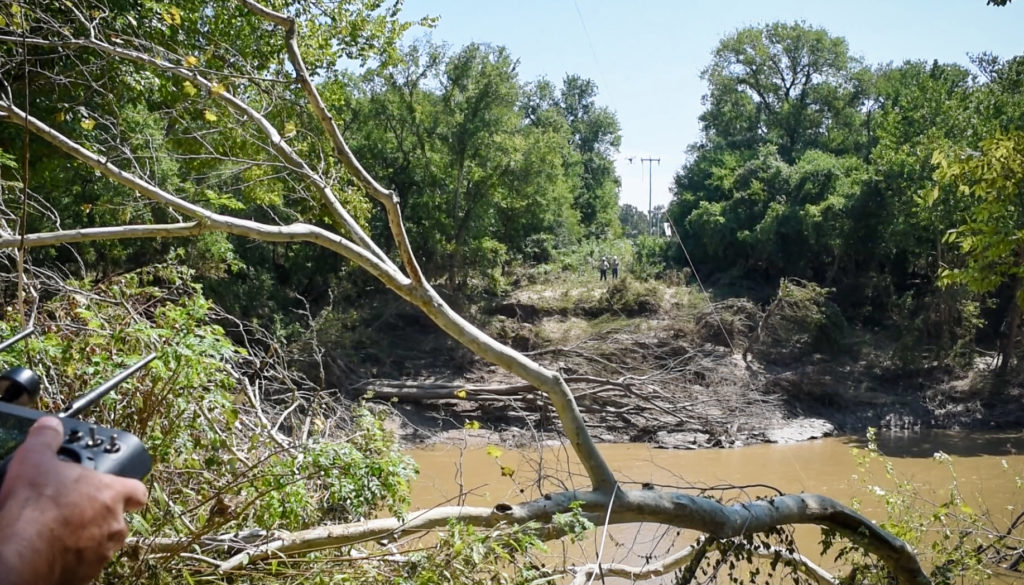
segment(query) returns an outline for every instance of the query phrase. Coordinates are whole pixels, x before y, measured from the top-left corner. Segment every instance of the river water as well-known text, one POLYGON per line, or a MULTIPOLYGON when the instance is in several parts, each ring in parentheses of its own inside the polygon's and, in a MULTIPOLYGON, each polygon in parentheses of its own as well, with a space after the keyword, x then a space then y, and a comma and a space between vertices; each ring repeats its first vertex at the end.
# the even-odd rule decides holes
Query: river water
MULTIPOLYGON (((837 437, 792 444, 765 444, 731 449, 679 450, 654 449, 644 444, 607 444, 599 448, 626 487, 639 488, 643 483, 689 492, 696 488, 714 488, 712 493, 731 502, 776 493, 762 486, 770 486, 786 493, 808 492, 826 495, 848 504, 857 499, 864 514, 876 521, 886 520, 885 494, 892 494, 893 482, 880 459, 860 464, 854 450, 864 456, 866 443, 864 437, 837 437), (748 486, 742 489, 718 491, 719 486, 748 486)), ((938 431, 924 431, 917 433, 878 433, 878 448, 891 463, 897 479, 911 483, 925 501, 945 502, 954 483, 969 509, 991 515, 997 527, 1004 527, 1024 506, 1024 492, 1016 478, 1024 478, 1024 434, 938 431)), ((431 447, 410 452, 420 466, 420 476, 413 488, 414 509, 456 503, 487 507, 501 501, 514 502, 569 488, 586 488, 588 483, 574 456, 561 444, 521 451, 478 447, 431 447)), ((601 530, 593 531, 589 540, 579 545, 557 544, 552 547, 553 562, 579 563, 582 559, 593 560, 595 550, 603 549, 603 560, 641 565, 649 554, 655 559, 692 542, 695 534, 656 527, 631 525, 614 527, 606 538, 601 530)), ((820 532, 812 527, 800 527, 795 534, 802 552, 828 568, 835 563, 815 553, 820 532)), ((931 506, 920 500, 920 510, 931 506)))

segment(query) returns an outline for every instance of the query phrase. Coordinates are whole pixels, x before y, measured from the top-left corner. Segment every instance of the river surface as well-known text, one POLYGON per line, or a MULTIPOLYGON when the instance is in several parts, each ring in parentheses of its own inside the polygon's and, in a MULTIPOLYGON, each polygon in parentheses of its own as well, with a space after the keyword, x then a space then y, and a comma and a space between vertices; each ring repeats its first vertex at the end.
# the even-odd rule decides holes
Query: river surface
MULTIPOLYGON (((877 458, 865 466, 852 451, 865 455, 865 438, 838 437, 791 444, 767 444, 730 449, 686 450, 654 449, 644 444, 606 444, 599 448, 626 488, 639 488, 643 483, 693 493, 692 489, 713 488, 712 493, 731 502, 774 493, 767 485, 786 493, 808 492, 830 496, 843 503, 860 502, 862 513, 879 522, 886 519, 883 494, 892 494, 893 480, 886 477, 884 465, 877 458), (747 488, 720 491, 716 488, 731 485, 747 488)), ((1024 434, 938 431, 924 431, 917 433, 878 433, 878 447, 890 462, 897 478, 912 483, 921 496, 933 502, 945 502, 954 483, 970 509, 990 514, 1003 529, 1024 505, 1024 493, 1016 478, 1024 478, 1024 434), (940 451, 950 457, 935 457, 940 451)), ((486 507, 502 501, 514 502, 569 488, 586 488, 588 483, 577 462, 564 446, 555 444, 525 452, 481 447, 431 447, 410 452, 420 466, 420 476, 413 488, 413 508, 461 503, 486 507)), ((642 565, 647 554, 657 558, 692 542, 695 533, 633 525, 614 527, 606 537, 596 529, 582 545, 554 544, 552 562, 579 562, 604 546, 603 560, 642 565)), ((800 527, 795 535, 802 552, 828 568, 835 563, 815 552, 820 532, 812 527, 800 527)))

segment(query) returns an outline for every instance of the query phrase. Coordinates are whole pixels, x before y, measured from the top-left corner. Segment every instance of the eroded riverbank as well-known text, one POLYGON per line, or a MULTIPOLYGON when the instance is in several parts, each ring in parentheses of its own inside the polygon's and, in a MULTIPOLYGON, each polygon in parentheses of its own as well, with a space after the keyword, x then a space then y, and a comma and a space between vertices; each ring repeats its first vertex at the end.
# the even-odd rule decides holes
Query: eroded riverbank
MULTIPOLYGON (((840 348, 823 353, 807 342, 766 333, 770 330, 800 331, 798 324, 773 322, 788 317, 778 310, 770 318, 748 302, 732 301, 709 307, 684 287, 620 283, 606 289, 569 288, 561 296, 544 287, 519 291, 476 318, 489 332, 545 367, 561 373, 574 394, 588 428, 597 441, 608 443, 644 443, 675 450, 741 446, 762 443, 788 443, 834 435, 862 433, 868 427, 904 431, 928 429, 1024 430, 1024 387, 1012 380, 997 380, 991 367, 980 361, 974 370, 960 371, 937 364, 910 370, 895 363, 885 334, 848 330, 840 348), (621 301, 631 295, 645 302, 621 301)), ((499 369, 454 350, 451 356, 432 354, 414 378, 366 381, 359 388, 395 405, 397 414, 391 426, 408 445, 458 442, 468 435, 475 442, 516 446, 559 439, 561 429, 547 398, 499 369)), ((410 336, 409 345, 438 348, 438 344, 410 336)))

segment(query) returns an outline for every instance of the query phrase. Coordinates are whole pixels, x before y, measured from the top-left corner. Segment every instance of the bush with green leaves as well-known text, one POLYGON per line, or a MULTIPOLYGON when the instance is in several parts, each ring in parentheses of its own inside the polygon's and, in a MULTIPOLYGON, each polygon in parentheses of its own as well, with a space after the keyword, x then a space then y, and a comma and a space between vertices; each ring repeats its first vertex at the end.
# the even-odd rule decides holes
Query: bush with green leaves
POLYGON ((610 313, 626 316, 646 315, 656 313, 660 308, 660 296, 661 288, 651 286, 628 275, 611 282, 592 311, 604 314, 610 313))
MULTIPOLYGON (((1012 560, 1024 555, 1024 536, 1020 532, 1024 517, 1021 513, 1005 527, 1000 520, 993 517, 994 510, 978 511, 969 506, 950 456, 938 451, 933 456, 935 464, 947 467, 949 474, 949 485, 937 500, 923 492, 913 479, 899 474, 891 461, 878 448, 875 429, 868 429, 866 448, 852 450, 858 466, 858 474, 854 477, 869 498, 880 503, 887 516, 880 526, 905 542, 916 551, 930 572, 929 576, 935 585, 972 585, 992 582, 997 577, 1005 578, 1007 583, 1020 581, 1022 566, 1012 560)), ((880 565, 864 555, 862 550, 846 542, 840 546, 834 533, 824 531, 822 542, 823 553, 834 553, 837 560, 849 567, 843 582, 852 585, 882 585, 892 582, 892 576, 880 565)), ((1024 480, 1003 460, 1000 468, 989 480, 1011 482, 1019 490, 1024 489, 1024 480)), ((861 508, 862 500, 854 500, 854 508, 861 508)))
POLYGON ((935 288, 929 290, 911 291, 901 297, 895 305, 898 312, 898 320, 902 325, 892 355, 893 361, 902 369, 912 371, 937 364, 967 370, 973 367, 980 352, 975 342, 977 334, 984 327, 983 308, 978 296, 963 287, 935 288))
POLYGON ((631 274, 640 279, 651 279, 661 276, 667 267, 669 249, 677 245, 674 240, 656 236, 644 236, 637 237, 633 242, 633 256, 630 268, 631 274))
POLYGON ((813 283, 793 278, 780 280, 778 292, 762 318, 748 351, 760 359, 775 362, 788 362, 813 353, 830 353, 840 349, 846 336, 847 324, 841 312, 828 298, 832 291, 813 283))
POLYGON ((489 530, 477 529, 452 520, 435 545, 409 556, 408 562, 400 564, 400 573, 391 575, 391 580, 378 579, 377 582, 386 582, 395 585, 445 585, 452 584, 477 585, 525 585, 550 576, 536 562, 526 562, 532 552, 547 550, 535 525, 505 526, 489 530))
MULTIPOLYGON (((348 411, 324 400, 304 400, 322 389, 297 387, 303 379, 277 380, 259 378, 266 361, 232 342, 222 327, 211 321, 217 310, 202 295, 186 268, 158 265, 96 284, 84 282, 48 286, 52 293, 40 303, 33 319, 37 333, 0 356, 0 366, 26 365, 41 375, 43 390, 40 408, 53 411, 153 350, 158 359, 81 416, 106 426, 126 429, 140 437, 155 459, 155 467, 146 481, 150 491, 149 505, 129 519, 135 543, 104 574, 101 583, 155 583, 192 581, 179 554, 147 554, 148 537, 199 539, 207 535, 253 530, 295 530, 320 524, 370 518, 380 509, 400 518, 409 505, 409 482, 418 472, 412 460, 401 453, 392 435, 383 428, 382 416, 360 407, 348 411), (276 385, 292 384, 291 392, 269 391, 276 385)), ((0 325, 0 338, 8 338, 21 328, 11 307, 0 325)), ((236 583, 261 581, 259 574, 230 580, 236 583)), ((289 375, 270 367, 263 376, 289 375)))

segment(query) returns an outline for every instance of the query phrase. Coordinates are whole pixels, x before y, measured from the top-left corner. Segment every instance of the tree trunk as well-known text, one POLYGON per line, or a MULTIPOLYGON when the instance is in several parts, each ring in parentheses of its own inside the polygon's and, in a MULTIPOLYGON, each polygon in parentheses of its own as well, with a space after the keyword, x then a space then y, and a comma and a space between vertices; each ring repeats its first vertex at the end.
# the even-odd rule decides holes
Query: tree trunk
POLYGON ((999 374, 1005 374, 1014 362, 1014 354, 1020 326, 1021 308, 1022 277, 1019 275, 1014 278, 1011 293, 1011 301, 1005 321, 1005 326, 1000 343, 999 357, 1000 361, 999 374))

